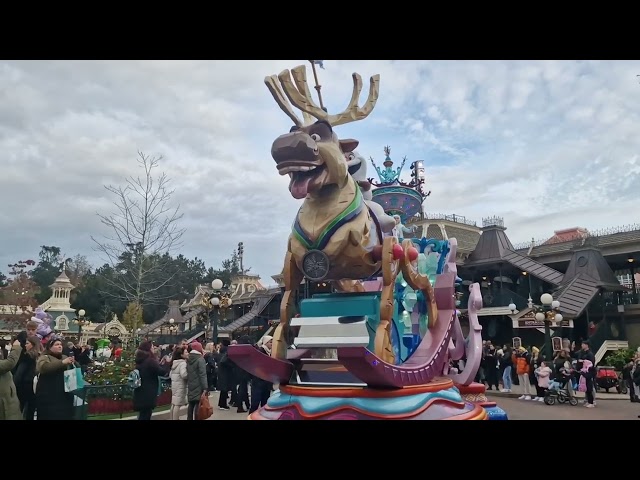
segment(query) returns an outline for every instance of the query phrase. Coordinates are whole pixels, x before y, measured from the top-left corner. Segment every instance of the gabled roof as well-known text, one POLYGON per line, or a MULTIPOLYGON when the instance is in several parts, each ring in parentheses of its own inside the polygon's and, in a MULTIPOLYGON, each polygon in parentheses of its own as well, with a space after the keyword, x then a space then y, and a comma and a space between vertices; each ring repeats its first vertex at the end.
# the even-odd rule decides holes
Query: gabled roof
POLYGON ((513 246, 505 233, 506 227, 495 225, 491 225, 483 228, 483 232, 474 250, 464 264, 464 268, 469 267, 505 262, 522 271, 524 271, 552 285, 559 286, 563 279, 563 274, 547 266, 514 251, 513 246))

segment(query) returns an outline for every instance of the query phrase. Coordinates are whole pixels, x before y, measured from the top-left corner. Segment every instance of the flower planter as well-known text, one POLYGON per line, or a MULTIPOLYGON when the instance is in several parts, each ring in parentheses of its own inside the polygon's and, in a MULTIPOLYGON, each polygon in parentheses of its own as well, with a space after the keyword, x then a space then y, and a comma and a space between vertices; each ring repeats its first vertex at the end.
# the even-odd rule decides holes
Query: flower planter
MULTIPOLYGON (((122 415, 130 413, 134 413, 133 406, 132 390, 126 385, 104 385, 96 386, 90 385, 86 387, 85 396, 88 406, 87 412, 89 416, 108 415, 122 415)), ((171 404, 171 390, 163 383, 163 390, 157 399, 157 406, 165 406, 171 404)))

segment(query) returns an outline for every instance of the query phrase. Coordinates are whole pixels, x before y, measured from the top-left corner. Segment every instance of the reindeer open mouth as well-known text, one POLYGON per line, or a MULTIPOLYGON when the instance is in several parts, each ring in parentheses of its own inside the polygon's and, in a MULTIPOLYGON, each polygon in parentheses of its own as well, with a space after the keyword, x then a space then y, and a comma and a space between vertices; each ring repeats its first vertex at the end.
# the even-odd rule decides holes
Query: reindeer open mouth
POLYGON ((297 199, 303 199, 310 193, 322 187, 325 179, 326 169, 325 163, 320 155, 316 140, 306 133, 299 131, 280 136, 274 143, 272 147, 272 155, 276 162, 280 175, 290 175, 291 179, 289 189, 293 197, 297 199))
POLYGON ((318 188, 322 187, 322 174, 326 172, 325 164, 321 162, 315 164, 292 162, 287 162, 287 165, 278 165, 278 170, 281 175, 289 174, 291 180, 289 185, 289 189, 293 197, 297 199, 302 199, 306 197, 308 193, 314 191, 318 188))

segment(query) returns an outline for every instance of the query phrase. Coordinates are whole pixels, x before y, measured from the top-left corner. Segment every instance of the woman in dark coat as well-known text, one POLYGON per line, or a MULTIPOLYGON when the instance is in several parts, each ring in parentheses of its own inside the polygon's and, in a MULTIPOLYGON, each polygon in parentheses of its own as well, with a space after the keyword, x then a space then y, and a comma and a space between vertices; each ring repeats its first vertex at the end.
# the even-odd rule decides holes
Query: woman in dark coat
POLYGON ((62 354, 63 344, 61 339, 53 336, 48 342, 44 353, 37 358, 36 367, 38 378, 35 395, 37 415, 37 420, 74 420, 73 392, 65 392, 64 383, 64 371, 73 366, 75 360, 62 354))
POLYGON ((26 354, 22 355, 14 376, 14 381, 16 388, 17 395, 20 400, 21 407, 25 420, 34 420, 34 416, 36 407, 35 402, 35 395, 33 385, 33 381, 36 374, 36 362, 40 355, 42 350, 41 342, 38 337, 32 336, 26 338, 25 344, 26 348, 26 354))
MULTIPOLYGON (((274 385, 271 383, 256 377, 252 377, 251 382, 251 403, 249 412, 251 413, 266 405, 274 385)), ((271 355, 272 341, 272 336, 266 335, 261 338, 261 344, 256 346, 260 351, 266 355, 271 355)))
POLYGON ((151 342, 145 341, 140 344, 135 354, 135 365, 140 375, 140 386, 133 391, 133 410, 139 412, 138 420, 151 420, 153 410, 157 405, 157 400, 159 388, 159 377, 166 373, 159 363, 152 351, 152 346, 151 342))
POLYGON ((228 339, 222 339, 218 362, 218 387, 220 391, 218 405, 221 410, 229 410, 228 399, 228 392, 235 387, 233 375, 235 365, 229 357, 227 352, 229 347, 229 343, 228 339))

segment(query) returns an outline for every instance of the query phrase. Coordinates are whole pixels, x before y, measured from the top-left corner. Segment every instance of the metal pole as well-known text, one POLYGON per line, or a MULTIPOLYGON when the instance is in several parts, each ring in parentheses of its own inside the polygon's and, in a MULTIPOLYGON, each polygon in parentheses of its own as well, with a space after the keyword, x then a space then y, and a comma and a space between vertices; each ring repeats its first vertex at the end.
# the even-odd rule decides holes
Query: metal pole
POLYGON ((308 60, 311 64, 315 82, 315 88, 318 94, 319 104, 320 102, 320 106, 324 111, 324 107, 321 92, 321 86, 319 83, 318 77, 316 69, 316 66, 313 60, 308 60))
POLYGON ((545 349, 547 353, 548 357, 545 358, 550 363, 553 359, 553 350, 551 336, 550 328, 551 320, 550 315, 552 312, 549 308, 545 313, 545 349))
POLYGON ((218 322, 219 308, 215 308, 214 312, 215 312, 213 319, 213 333, 212 331, 214 345, 218 343, 218 322))

